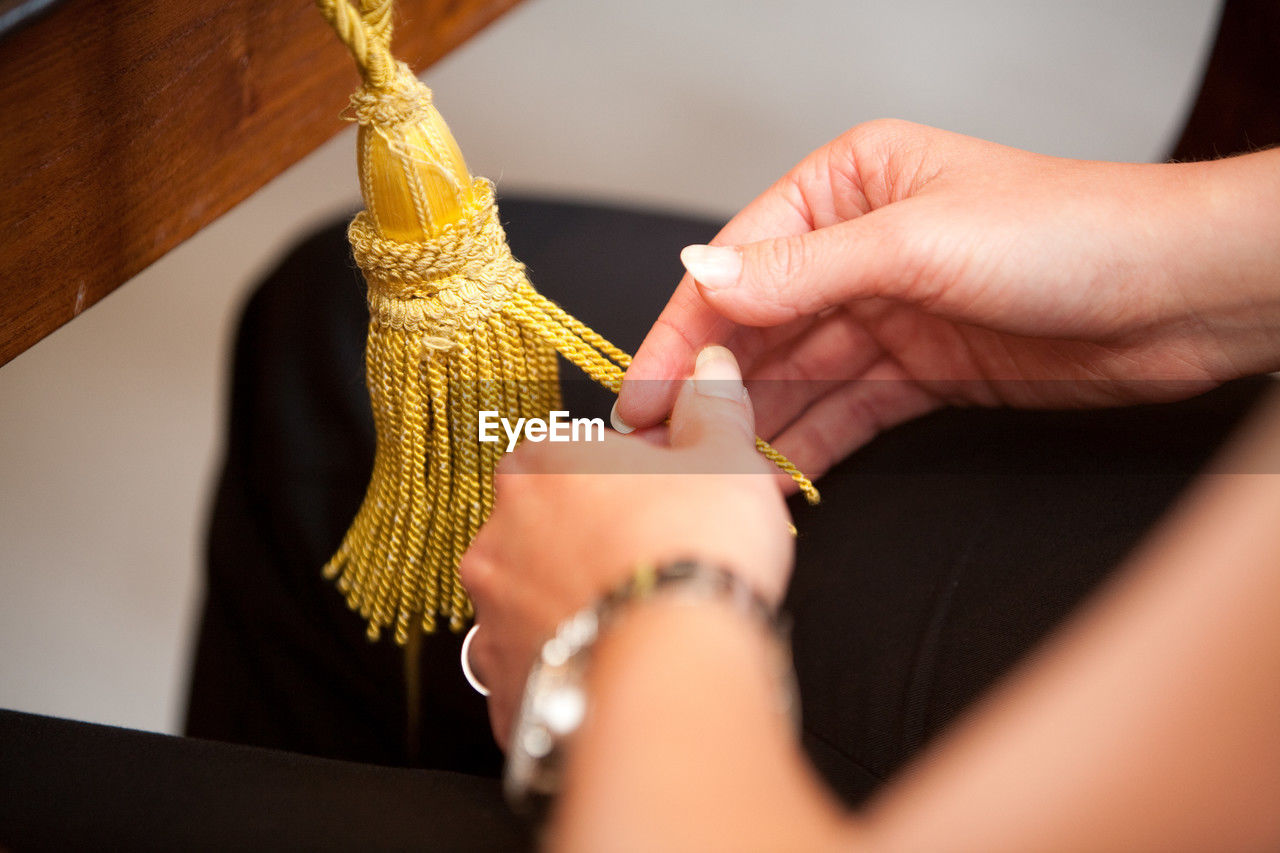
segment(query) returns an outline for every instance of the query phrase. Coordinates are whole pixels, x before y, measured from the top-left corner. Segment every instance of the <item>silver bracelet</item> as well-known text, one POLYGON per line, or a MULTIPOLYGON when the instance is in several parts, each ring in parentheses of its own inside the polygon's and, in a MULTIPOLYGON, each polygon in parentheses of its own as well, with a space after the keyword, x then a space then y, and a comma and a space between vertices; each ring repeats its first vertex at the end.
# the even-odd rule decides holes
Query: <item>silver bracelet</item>
POLYGON ((789 645, 789 628, 748 584, 729 570, 694 560, 681 560, 659 565, 642 565, 631 577, 595 603, 566 618, 544 644, 532 665, 511 737, 504 775, 504 793, 515 810, 541 817, 561 786, 566 747, 589 711, 585 675, 597 639, 631 604, 673 594, 684 600, 724 603, 763 627, 774 640, 772 662, 780 683, 779 709, 798 725, 798 703, 789 645))

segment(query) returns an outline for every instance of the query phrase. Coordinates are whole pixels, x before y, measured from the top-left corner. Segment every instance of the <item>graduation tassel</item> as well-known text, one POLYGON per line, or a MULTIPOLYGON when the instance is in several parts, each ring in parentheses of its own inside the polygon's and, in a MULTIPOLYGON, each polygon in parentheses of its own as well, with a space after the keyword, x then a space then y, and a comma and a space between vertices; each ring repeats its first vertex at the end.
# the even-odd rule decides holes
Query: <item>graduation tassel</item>
MULTIPOLYGON (((508 247, 488 180, 472 178, 454 138, 432 102, 432 92, 391 55, 392 0, 317 0, 318 8, 354 56, 364 82, 351 99, 353 118, 358 123, 357 156, 364 209, 350 225, 348 236, 367 283, 370 317, 365 366, 376 431, 374 468, 364 501, 336 553, 323 570, 367 623, 370 640, 391 628, 397 644, 407 644, 412 631, 434 632, 441 622, 459 632, 474 612, 457 574, 459 561, 493 506, 493 473, 503 446, 479 441, 479 412, 496 411, 501 418, 545 418, 560 405, 556 352, 616 393, 630 357, 536 291, 508 247)), ((758 438, 759 449, 792 477, 812 503, 818 491, 790 462, 758 438)))

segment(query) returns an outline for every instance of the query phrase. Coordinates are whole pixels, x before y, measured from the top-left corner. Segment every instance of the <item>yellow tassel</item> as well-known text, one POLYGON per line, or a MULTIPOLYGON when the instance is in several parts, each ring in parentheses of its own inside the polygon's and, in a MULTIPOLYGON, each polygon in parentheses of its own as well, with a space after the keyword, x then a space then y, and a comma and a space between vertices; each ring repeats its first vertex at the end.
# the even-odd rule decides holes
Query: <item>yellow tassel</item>
MULTIPOLYGON (((536 291, 508 249, 488 180, 471 178, 456 142, 432 102, 431 91, 389 53, 392 0, 317 0, 317 5, 355 57, 365 83, 352 98, 362 193, 366 207, 348 228, 354 255, 367 280, 370 315, 366 367, 376 433, 374 469, 364 502, 338 550, 323 570, 367 622, 370 640, 393 626, 395 641, 403 646, 416 628, 433 633, 441 619, 458 632, 473 610, 458 577, 458 562, 493 506, 493 473, 502 447, 478 441, 479 411, 498 411, 501 417, 546 418, 559 404, 556 351, 616 393, 631 357, 536 291)), ((811 502, 817 502, 817 490, 787 459, 757 438, 759 450, 794 478, 811 502)))

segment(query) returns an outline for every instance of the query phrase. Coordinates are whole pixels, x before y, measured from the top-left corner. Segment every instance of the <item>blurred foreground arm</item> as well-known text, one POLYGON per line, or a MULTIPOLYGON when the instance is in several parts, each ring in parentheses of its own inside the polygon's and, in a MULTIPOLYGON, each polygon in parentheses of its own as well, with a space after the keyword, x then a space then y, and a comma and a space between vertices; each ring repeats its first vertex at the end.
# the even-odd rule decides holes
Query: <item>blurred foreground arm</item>
POLYGON ((1280 406, 1273 405, 1240 445, 1198 488, 1111 588, 859 816, 842 816, 806 764, 782 717, 772 709, 759 629, 726 610, 657 604, 636 610, 601 641, 591 678, 592 709, 571 754, 567 784, 553 821, 552 847, 565 850, 816 850, 991 851, 1273 850, 1280 846, 1280 524, 1280 406))

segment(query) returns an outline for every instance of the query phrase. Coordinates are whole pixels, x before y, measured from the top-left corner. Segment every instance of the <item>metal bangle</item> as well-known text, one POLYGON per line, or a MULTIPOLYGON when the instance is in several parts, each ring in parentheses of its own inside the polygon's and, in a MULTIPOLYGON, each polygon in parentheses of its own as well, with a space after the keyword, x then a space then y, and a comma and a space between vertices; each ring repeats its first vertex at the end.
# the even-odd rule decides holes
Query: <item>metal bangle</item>
POLYGON ((469 661, 469 650, 475 635, 479 627, 478 623, 474 623, 467 633, 462 644, 460 653, 461 667, 464 676, 472 688, 483 697, 490 696, 490 691, 478 678, 473 671, 469 661))

